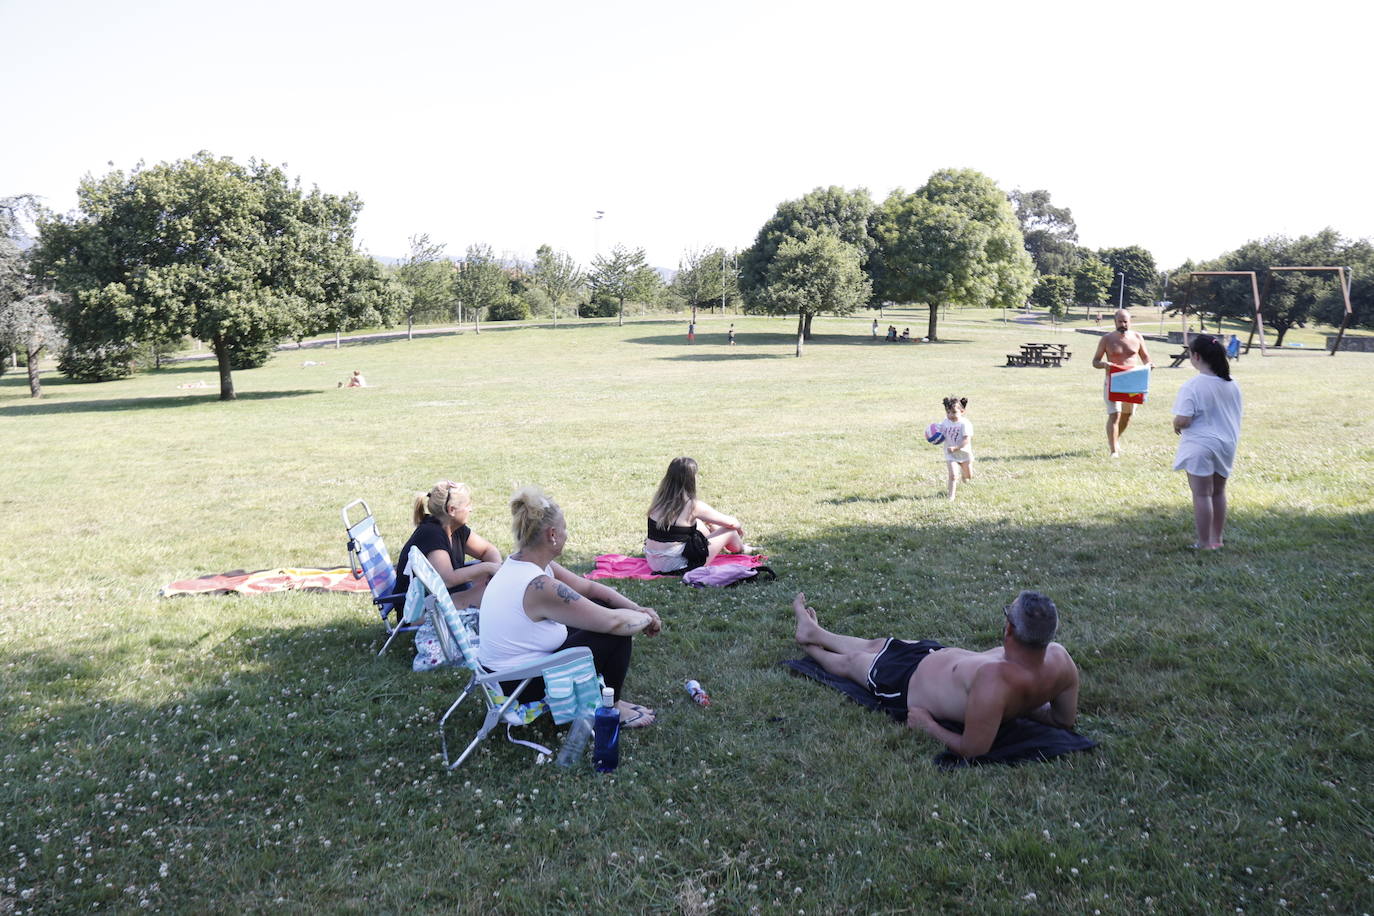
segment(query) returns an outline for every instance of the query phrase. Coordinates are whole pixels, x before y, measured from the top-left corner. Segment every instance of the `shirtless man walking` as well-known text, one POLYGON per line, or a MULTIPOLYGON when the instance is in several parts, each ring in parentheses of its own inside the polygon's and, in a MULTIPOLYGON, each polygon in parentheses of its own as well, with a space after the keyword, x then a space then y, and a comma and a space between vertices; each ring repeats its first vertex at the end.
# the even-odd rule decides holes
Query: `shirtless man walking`
MULTIPOLYGON (((1115 313, 1115 331, 1107 333, 1100 341, 1092 361, 1093 367, 1106 370, 1106 378, 1111 377, 1110 367, 1125 369, 1151 364, 1142 335, 1130 329, 1131 319, 1130 313, 1124 309, 1118 309, 1115 313)), ((1134 410, 1134 404, 1109 400, 1108 383, 1104 378, 1104 398, 1108 415, 1106 428, 1110 457, 1119 458, 1119 439, 1126 429, 1134 410)))
POLYGON ((796 642, 828 672, 866 686, 887 709, 905 710, 907 727, 923 730, 964 758, 987 754, 1002 723, 1022 715, 1059 728, 1071 728, 1077 719, 1078 669, 1064 646, 1051 641, 1057 629, 1057 609, 1050 599, 1036 591, 1023 591, 1003 610, 1006 620, 1002 645, 982 652, 944 646, 932 640, 866 639, 832 633, 821 627, 814 609, 806 605, 805 593, 798 593, 792 605, 797 619, 796 642), (964 723, 963 735, 938 725, 937 718, 964 723))

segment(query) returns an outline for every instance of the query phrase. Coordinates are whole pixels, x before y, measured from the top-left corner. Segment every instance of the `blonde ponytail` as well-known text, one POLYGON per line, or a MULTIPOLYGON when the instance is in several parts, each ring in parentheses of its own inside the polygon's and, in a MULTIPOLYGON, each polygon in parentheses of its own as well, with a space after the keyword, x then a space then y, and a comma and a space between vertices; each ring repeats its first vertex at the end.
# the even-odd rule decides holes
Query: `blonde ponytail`
POLYGON ((452 481, 440 481, 427 493, 416 493, 412 511, 413 524, 418 526, 427 515, 442 520, 451 501, 455 501, 461 506, 471 502, 470 490, 466 484, 452 481))

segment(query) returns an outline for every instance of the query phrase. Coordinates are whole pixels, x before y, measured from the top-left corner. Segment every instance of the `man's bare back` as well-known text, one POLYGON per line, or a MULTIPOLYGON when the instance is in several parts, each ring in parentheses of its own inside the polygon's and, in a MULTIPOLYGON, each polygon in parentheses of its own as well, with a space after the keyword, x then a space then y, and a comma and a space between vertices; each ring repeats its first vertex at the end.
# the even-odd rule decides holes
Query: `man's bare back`
MULTIPOLYGON (((927 732, 964 757, 980 756, 989 750, 1002 723, 1021 715, 1064 728, 1072 728, 1077 716, 1078 669, 1062 645, 1048 641, 1058 624, 1053 602, 1036 592, 1023 592, 1005 610, 1007 621, 1002 645, 980 653, 947 646, 919 655, 937 644, 917 645, 916 667, 906 682, 907 725, 927 732), (1038 628, 1038 642, 1024 633, 1019 638, 1012 618, 1017 617, 1023 630, 1038 628), (935 719, 964 723, 962 735, 944 728, 935 719)), ((798 593, 792 604, 797 623, 796 642, 827 671, 876 690, 869 678, 880 656, 889 650, 889 640, 861 638, 832 633, 820 625, 815 610, 806 604, 804 593, 798 593)))
POLYGON ((1077 682, 1076 666, 1062 644, 1050 643, 1039 666, 1030 667, 1007 660, 1003 645, 980 652, 950 647, 931 653, 913 673, 908 685, 908 706, 928 709, 934 718, 965 722, 969 695, 978 677, 995 679, 1003 685, 1007 702, 1000 717, 1002 722, 1034 712, 1049 703, 1077 682))

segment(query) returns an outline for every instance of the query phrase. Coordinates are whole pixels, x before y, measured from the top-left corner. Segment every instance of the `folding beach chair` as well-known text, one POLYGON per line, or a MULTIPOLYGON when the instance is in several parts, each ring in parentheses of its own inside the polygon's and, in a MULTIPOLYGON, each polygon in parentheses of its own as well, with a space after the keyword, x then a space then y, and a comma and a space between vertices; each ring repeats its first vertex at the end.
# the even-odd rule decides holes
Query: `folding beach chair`
POLYGON ((418 625, 391 624, 390 617, 394 605, 399 605, 406 595, 396 592, 396 572, 371 512, 364 499, 357 499, 343 507, 341 515, 348 538, 347 545, 352 573, 355 578, 366 578, 372 597, 388 636, 377 656, 384 654, 398 633, 418 629, 418 625), (360 505, 364 514, 361 520, 355 523, 349 522, 349 510, 360 505))
POLYGON ((508 740, 551 756, 550 749, 534 742, 516 739, 510 729, 529 724, 548 711, 557 723, 571 722, 575 717, 592 715, 600 695, 601 683, 594 666, 591 651, 585 647, 574 647, 550 654, 535 665, 488 672, 477 660, 478 638, 455 606, 441 578, 418 548, 412 547, 408 563, 411 580, 404 606, 403 623, 410 624, 428 615, 439 637, 446 658, 452 666, 465 667, 472 673, 466 686, 440 720, 439 727, 445 765, 450 770, 456 769, 499 722, 506 722, 508 740), (476 735, 460 756, 450 762, 445 730, 447 719, 474 689, 485 701, 485 717, 476 735), (521 704, 518 697, 535 677, 545 678, 546 699, 521 704), (502 694, 501 681, 520 681, 510 695, 502 694))

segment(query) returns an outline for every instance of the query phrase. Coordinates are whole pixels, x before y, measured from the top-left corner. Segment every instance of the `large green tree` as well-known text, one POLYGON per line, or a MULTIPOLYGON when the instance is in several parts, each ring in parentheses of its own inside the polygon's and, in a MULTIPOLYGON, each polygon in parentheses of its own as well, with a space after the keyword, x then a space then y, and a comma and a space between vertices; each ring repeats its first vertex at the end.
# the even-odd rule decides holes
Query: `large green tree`
POLYGON ((617 244, 609 256, 596 255, 593 260, 588 276, 593 295, 606 295, 618 301, 618 324, 623 325, 625 300, 633 295, 644 279, 643 269, 647 266, 647 257, 644 248, 630 249, 617 244))
POLYGON ((752 245, 740 254, 738 260, 738 288, 751 307, 761 307, 765 297, 759 295, 769 283, 770 266, 784 240, 804 241, 821 232, 826 232, 853 247, 859 254, 862 262, 866 262, 877 245, 870 232, 870 221, 875 207, 868 190, 861 188, 851 190, 833 186, 826 188, 819 187, 799 199, 783 202, 759 231, 752 245))
POLYGON ((409 237, 409 255, 395 268, 396 279, 410 292, 410 303, 406 313, 408 329, 412 331, 414 320, 434 320, 441 316, 446 319, 453 309, 452 279, 455 265, 445 256, 446 244, 432 240, 426 232, 409 237))
POLYGON ((1052 204, 1050 192, 1042 189, 1028 191, 1012 190, 1010 196, 1023 236, 1025 246, 1041 275, 1071 275, 1080 255, 1076 226, 1069 208, 1057 207, 1052 204))
POLYGON ((479 321, 483 311, 511 298, 510 278, 504 266, 494 254, 490 246, 482 243, 476 243, 468 246, 464 258, 453 278, 453 291, 461 307, 468 309, 473 321, 475 330, 480 333, 479 321))
MULTIPOLYGON (((218 359, 221 401, 235 399, 232 369, 260 364, 277 341, 318 325, 317 312, 345 290, 347 280, 368 274, 353 247, 353 227, 361 204, 355 195, 338 196, 301 188, 280 169, 254 160, 246 166, 204 151, 188 159, 83 179, 78 190, 79 214, 40 221, 40 262, 73 301, 63 320, 88 345, 188 334, 209 343, 218 359)), ((391 320, 389 296, 377 303, 391 320)))
POLYGON ((937 341, 939 307, 954 303, 980 307, 989 306, 1020 307, 1033 288, 1035 272, 1009 199, 990 178, 972 169, 936 171, 924 186, 911 194, 895 189, 874 215, 873 234, 879 247, 869 262, 876 295, 881 299, 926 304, 929 310, 927 338, 937 341))
POLYGON ((573 258, 565 252, 556 251, 547 245, 542 245, 537 249, 535 262, 531 275, 534 285, 546 295, 553 311, 554 324, 556 325, 559 307, 571 296, 582 288, 584 280, 583 273, 573 258))
POLYGON ((1065 316, 1073 298, 1074 283, 1070 278, 1058 275, 1041 275, 1037 280, 1030 298, 1034 305, 1045 308, 1053 318, 1059 319, 1065 316))
POLYGON ((1115 248, 1103 249, 1097 253, 1098 258, 1109 266, 1112 272, 1112 290, 1116 295, 1117 303, 1128 307, 1133 304, 1142 305, 1151 303, 1151 290, 1155 288, 1158 279, 1154 256, 1141 246, 1127 246, 1115 248), (1124 297, 1121 287, 1124 279, 1124 297))
MULTIPOLYGON (((726 251, 722 246, 712 249, 690 250, 684 253, 672 284, 674 291, 692 308, 692 320, 695 321, 698 308, 711 308, 720 302, 725 308, 739 300, 738 274, 734 266, 741 257, 726 251)), ((762 303, 763 297, 756 295, 757 302, 762 303)))
POLYGON ((871 283, 862 268, 862 257, 857 249, 827 231, 809 235, 805 240, 784 239, 770 263, 767 283, 759 296, 771 313, 796 313, 798 317, 796 356, 802 356, 803 342, 810 336, 811 319, 818 313, 829 312, 839 315, 849 314, 866 303, 872 294, 871 283))
POLYGON ((1074 300, 1080 304, 1089 305, 1100 305, 1105 302, 1112 278, 1111 267, 1094 255, 1085 254, 1074 267, 1072 274, 1074 300))

